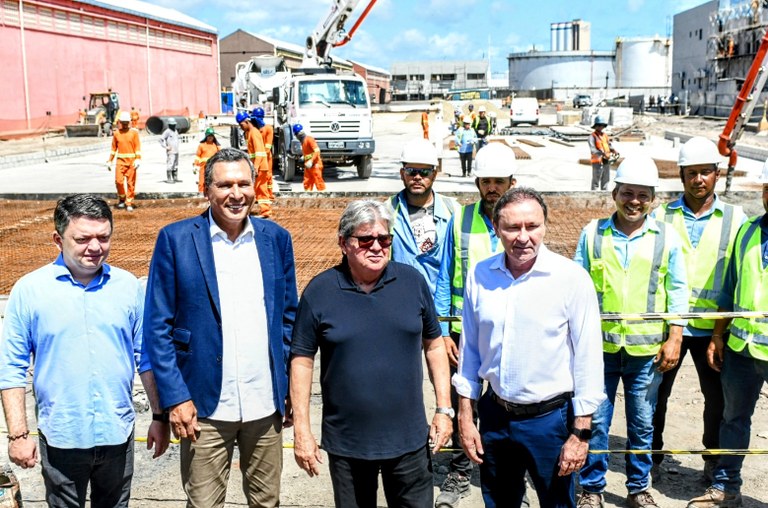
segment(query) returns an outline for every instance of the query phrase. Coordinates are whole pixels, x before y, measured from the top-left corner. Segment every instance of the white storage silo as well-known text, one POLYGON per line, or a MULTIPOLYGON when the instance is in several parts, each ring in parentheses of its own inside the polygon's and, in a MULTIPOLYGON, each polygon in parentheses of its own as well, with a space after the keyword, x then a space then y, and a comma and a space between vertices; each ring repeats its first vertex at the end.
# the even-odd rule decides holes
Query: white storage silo
POLYGON ((616 43, 616 57, 615 64, 616 86, 620 88, 643 87, 671 87, 672 49, 672 39, 658 37, 646 38, 618 39, 616 43))

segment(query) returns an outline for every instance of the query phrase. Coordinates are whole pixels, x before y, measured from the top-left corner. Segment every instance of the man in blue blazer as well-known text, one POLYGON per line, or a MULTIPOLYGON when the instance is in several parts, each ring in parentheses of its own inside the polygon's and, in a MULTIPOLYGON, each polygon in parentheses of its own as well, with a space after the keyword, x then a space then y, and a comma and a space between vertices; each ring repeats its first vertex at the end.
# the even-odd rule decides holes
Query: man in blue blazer
POLYGON ((234 445, 239 447, 244 489, 250 506, 278 506, 282 460, 282 426, 291 424, 291 411, 287 399, 287 364, 297 303, 293 249, 289 232, 272 222, 248 216, 255 198, 253 166, 245 153, 227 147, 209 159, 205 171, 205 195, 211 206, 203 215, 168 225, 160 231, 151 263, 145 303, 144 334, 163 407, 168 412, 172 430, 181 441, 181 477, 190 507, 223 507, 234 445))

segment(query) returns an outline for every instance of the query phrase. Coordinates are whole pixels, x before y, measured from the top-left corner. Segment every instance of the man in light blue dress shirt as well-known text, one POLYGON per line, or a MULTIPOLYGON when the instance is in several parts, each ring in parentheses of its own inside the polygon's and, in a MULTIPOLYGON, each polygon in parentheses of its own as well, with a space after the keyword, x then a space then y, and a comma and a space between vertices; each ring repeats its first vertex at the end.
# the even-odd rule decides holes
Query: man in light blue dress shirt
POLYGON ((84 507, 89 483, 91 507, 128 507, 133 469, 133 440, 135 413, 132 402, 132 385, 137 367, 154 415, 147 436, 148 448, 155 447, 154 457, 159 457, 167 450, 170 429, 161 412, 152 370, 142 345, 142 333, 144 292, 137 278, 128 272, 105 264, 111 245, 112 213, 104 199, 82 193, 59 200, 54 213, 55 230, 53 240, 61 252, 55 261, 24 276, 15 284, 7 304, 0 350, 0 387, 8 431, 8 454, 14 464, 29 469, 41 461, 48 505, 59 507, 84 507), (33 383, 38 412, 39 447, 31 435, 26 415, 26 397, 27 371, 34 366, 33 383))

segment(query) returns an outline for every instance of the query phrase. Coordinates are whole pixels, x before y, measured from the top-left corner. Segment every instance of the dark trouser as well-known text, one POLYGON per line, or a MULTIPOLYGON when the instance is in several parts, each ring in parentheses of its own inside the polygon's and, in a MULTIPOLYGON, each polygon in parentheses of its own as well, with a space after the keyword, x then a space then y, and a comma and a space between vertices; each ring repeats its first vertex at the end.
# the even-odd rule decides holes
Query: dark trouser
MULTIPOLYGON (((664 373, 658 394, 658 399, 654 417, 653 450, 663 449, 663 432, 665 427, 667 404, 674 382, 686 353, 690 352, 693 361, 698 375, 700 388, 704 397, 704 409, 703 413, 704 429, 702 443, 706 449, 718 449, 720 426, 723 415, 724 399, 720 377, 720 373, 710 368, 707 362, 706 353, 711 337, 696 337, 684 336, 680 353, 680 358, 676 367, 664 373)), ((655 454, 652 461, 656 464, 660 464, 664 460, 664 455, 655 454)), ((719 457, 706 455, 702 459, 717 461, 719 457)))
MULTIPOLYGON (((473 466, 472 462, 463 451, 459 434, 458 415, 459 401, 459 397, 454 387, 451 385, 451 403, 453 408, 457 410, 453 420, 452 445, 457 451, 452 452, 452 456, 450 464, 450 472, 456 472, 467 478, 471 478, 473 466)), ((460 338, 459 333, 451 332, 450 335, 453 340, 458 346, 460 338)), ((457 371, 456 367, 452 366, 450 368, 451 378, 457 371)), ((475 411, 473 414, 473 422, 477 425, 477 415, 475 411)))
POLYGON ((334 492, 334 499, 336 508, 375 508, 377 504, 378 474, 381 473, 384 492, 388 506, 407 508, 432 508, 434 501, 431 456, 430 449, 426 446, 392 459, 371 460, 357 459, 328 454, 330 475, 334 492))
POLYGON ((571 403, 564 402, 560 408, 538 416, 516 416, 507 411, 491 398, 491 391, 487 390, 478 403, 478 411, 480 423, 480 432, 484 450, 483 462, 480 466, 482 494, 486 508, 505 507, 520 507, 525 493, 525 473, 529 473, 537 493, 541 508, 575 508, 575 475, 558 476, 559 468, 558 462, 562 446, 568 438, 574 417, 571 403))
POLYGON ((472 167, 472 158, 473 154, 471 151, 466 153, 460 152, 459 154, 462 171, 462 175, 466 176, 470 175, 472 167))
POLYGON ((134 460, 133 439, 133 432, 125 443, 111 446, 99 446, 87 449, 65 449, 49 446, 41 432, 39 442, 39 446, 44 482, 46 490, 46 502, 50 508, 77 508, 86 506, 86 495, 89 482, 91 487, 90 506, 94 508, 116 508, 128 507, 134 460))
POLYGON ((592 163, 592 173, 591 190, 607 190, 610 177, 610 164, 608 163, 603 164, 597 163, 592 163))

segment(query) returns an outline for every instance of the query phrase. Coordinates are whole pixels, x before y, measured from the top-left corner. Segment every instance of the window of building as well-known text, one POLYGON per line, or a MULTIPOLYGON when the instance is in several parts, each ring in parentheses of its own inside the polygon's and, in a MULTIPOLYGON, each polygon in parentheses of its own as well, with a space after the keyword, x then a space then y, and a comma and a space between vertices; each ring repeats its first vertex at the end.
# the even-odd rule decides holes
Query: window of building
POLYGON ((486 76, 484 73, 468 73, 467 75, 467 79, 470 80, 484 80, 486 76))

